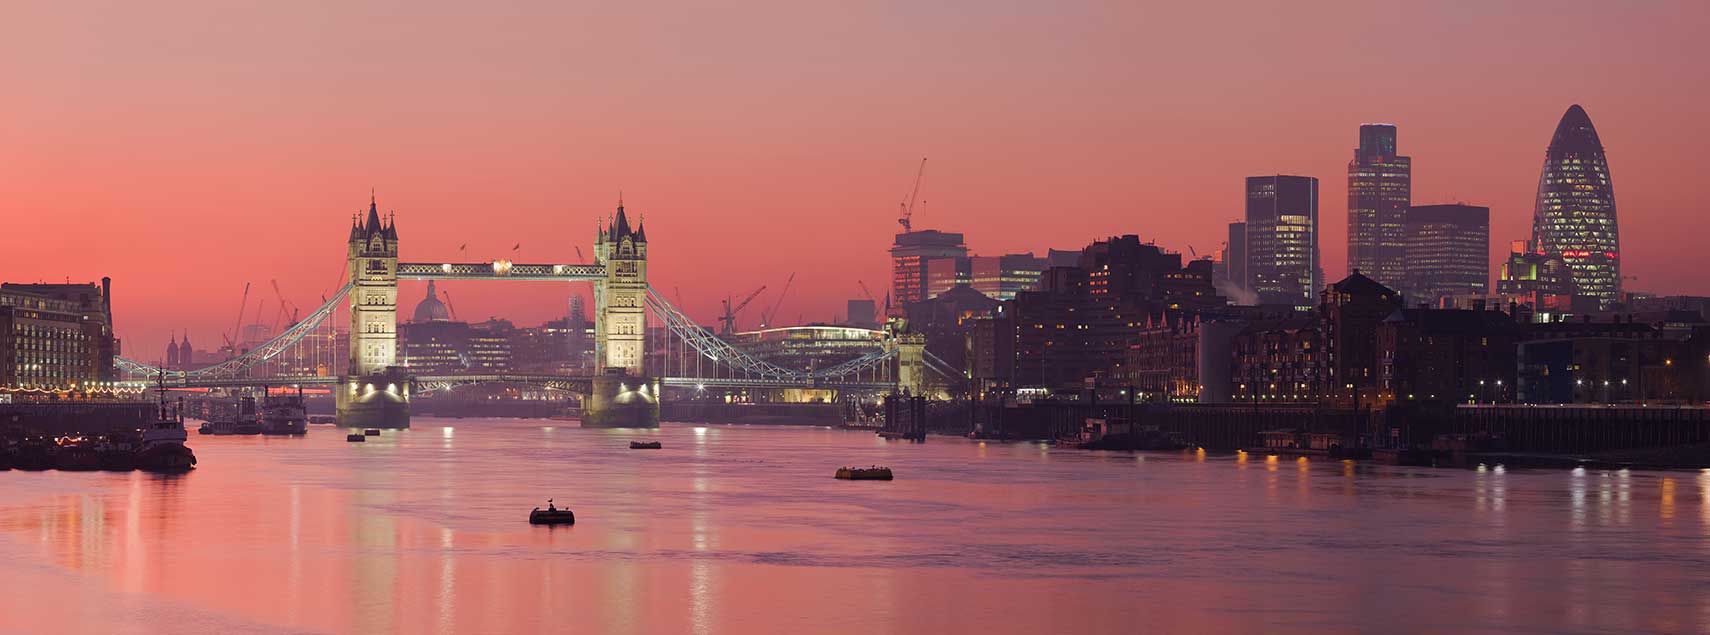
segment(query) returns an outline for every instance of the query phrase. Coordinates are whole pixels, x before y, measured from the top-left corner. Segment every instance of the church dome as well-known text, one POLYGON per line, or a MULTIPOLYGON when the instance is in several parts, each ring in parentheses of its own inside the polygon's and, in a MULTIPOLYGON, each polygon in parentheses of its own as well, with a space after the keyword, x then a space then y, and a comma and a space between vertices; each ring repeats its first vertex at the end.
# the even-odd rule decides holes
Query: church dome
POLYGON ((416 305, 413 315, 413 322, 449 321, 450 317, 447 307, 438 299, 434 281, 430 280, 425 298, 416 305))

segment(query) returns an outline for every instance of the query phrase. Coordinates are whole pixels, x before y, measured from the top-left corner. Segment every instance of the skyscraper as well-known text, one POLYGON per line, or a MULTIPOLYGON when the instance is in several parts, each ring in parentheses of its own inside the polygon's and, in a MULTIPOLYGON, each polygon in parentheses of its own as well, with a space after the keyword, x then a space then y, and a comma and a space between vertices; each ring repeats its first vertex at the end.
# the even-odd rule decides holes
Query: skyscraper
POLYGON ((1314 305, 1319 280, 1318 225, 1318 180, 1312 177, 1278 175, 1246 178, 1246 265, 1247 288, 1256 293, 1261 303, 1288 304, 1306 309, 1314 305))
POLYGON ((1406 217, 1405 247, 1406 279, 1404 287, 1410 301, 1435 303, 1438 298, 1457 295, 1484 296, 1489 290, 1489 208, 1462 204, 1411 206, 1406 217))
POLYGON ((1357 270, 1380 283, 1393 286, 1401 283, 1405 273, 1405 219, 1411 200, 1411 157, 1397 155, 1396 128, 1393 124, 1365 124, 1360 127, 1360 143, 1348 167, 1348 272, 1357 270))
POLYGON ((907 304, 928 299, 927 268, 930 261, 937 258, 965 258, 968 254, 961 234, 941 232, 936 230, 917 230, 897 234, 890 252, 893 260, 892 311, 900 315, 901 308, 907 304))
POLYGON ((1247 276, 1246 225, 1244 221, 1229 222, 1227 244, 1224 256, 1226 278, 1235 289, 1246 290, 1249 282, 1247 276))
POLYGON ((1547 150, 1537 194, 1533 228, 1534 243, 1548 256, 1559 256, 1568 265, 1578 294, 1595 299, 1599 308, 1606 310, 1621 299, 1620 254, 1615 200, 1607 160, 1597 132, 1584 109, 1577 104, 1570 107, 1561 118, 1547 150))

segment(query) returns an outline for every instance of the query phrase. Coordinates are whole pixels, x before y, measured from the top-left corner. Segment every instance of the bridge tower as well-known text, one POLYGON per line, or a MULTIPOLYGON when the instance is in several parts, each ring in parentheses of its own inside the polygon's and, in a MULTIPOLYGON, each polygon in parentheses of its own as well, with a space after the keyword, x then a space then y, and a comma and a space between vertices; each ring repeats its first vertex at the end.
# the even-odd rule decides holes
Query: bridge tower
POLYGON ((409 423, 409 380, 397 363, 398 236, 392 218, 383 224, 373 198, 365 220, 354 219, 347 246, 348 279, 353 283, 349 295, 349 366, 335 394, 339 424, 350 427, 408 428, 409 423))
POLYGON ((657 427, 661 384, 658 379, 649 376, 645 367, 646 352, 647 240, 643 223, 638 223, 632 231, 621 201, 609 226, 599 228, 595 248, 595 262, 603 266, 605 278, 594 281, 596 371, 591 392, 583 406, 582 424, 586 427, 657 427))

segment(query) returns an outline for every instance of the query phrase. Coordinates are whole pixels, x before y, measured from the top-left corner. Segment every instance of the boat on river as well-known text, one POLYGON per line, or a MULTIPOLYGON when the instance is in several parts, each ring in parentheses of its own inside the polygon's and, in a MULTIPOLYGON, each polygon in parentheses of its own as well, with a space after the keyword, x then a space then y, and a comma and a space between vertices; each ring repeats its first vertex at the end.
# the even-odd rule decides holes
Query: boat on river
POLYGON ((261 433, 268 435, 306 435, 308 419, 303 395, 300 387, 296 395, 269 395, 264 397, 261 413, 261 433))
POLYGON ((349 433, 346 438, 347 442, 366 442, 366 435, 359 433, 349 433))
POLYGON ((569 508, 558 509, 550 498, 549 507, 543 510, 537 507, 531 511, 529 518, 530 525, 571 525, 576 521, 573 513, 569 508))
POLYGON ((146 471, 169 473, 188 471, 194 467, 197 461, 193 452, 185 445, 187 434, 183 426, 182 403, 177 409, 169 410, 163 399, 156 415, 142 434, 141 444, 135 455, 135 463, 138 468, 146 471))
POLYGON ((881 480, 888 481, 893 480, 893 474, 890 467, 870 466, 865 468, 855 467, 843 467, 836 471, 835 478, 847 480, 881 480))
POLYGON ((629 445, 630 449, 662 449, 662 443, 658 441, 633 441, 629 445))

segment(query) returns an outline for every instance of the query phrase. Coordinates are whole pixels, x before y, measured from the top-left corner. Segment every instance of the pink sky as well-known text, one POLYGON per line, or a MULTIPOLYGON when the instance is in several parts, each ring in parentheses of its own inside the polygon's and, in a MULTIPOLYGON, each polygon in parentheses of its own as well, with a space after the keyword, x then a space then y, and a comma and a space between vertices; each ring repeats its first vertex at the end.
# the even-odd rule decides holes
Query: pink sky
MULTIPOLYGON (((523 261, 572 261, 623 188, 631 212, 645 214, 653 247, 652 281, 710 322, 719 298, 767 284, 766 306, 792 270, 799 272, 781 315, 829 321, 865 282, 882 295, 895 213, 921 156, 931 157, 915 226, 962 231, 978 253, 1074 248, 1109 234, 1135 233, 1176 250, 1214 251, 1241 208, 1242 176, 1282 172, 1320 177, 1323 259, 1333 277, 1344 269, 1346 165, 1362 122, 1395 122, 1415 168, 1414 202, 1465 201, 1492 207, 1492 252, 1527 234, 1542 154, 1558 117, 1572 102, 1585 105, 1610 152, 1630 289, 1710 295, 1704 251, 1692 236, 1706 210, 1699 154, 1710 138, 1702 106, 1710 95, 1709 47, 1697 32, 1710 21, 1706 3, 1174 3, 1154 9, 1135 2, 789 2, 746 3, 520 3, 508 8, 414 2, 296 3, 37 3, 0 13, 0 210, 6 215, 0 280, 28 282, 114 278, 120 334, 135 357, 155 358, 169 330, 188 328, 199 346, 212 348, 232 322, 245 280, 266 296, 273 277, 294 302, 311 308, 338 277, 348 220, 376 187, 383 210, 397 210, 404 260, 444 261, 467 241, 471 257, 503 256, 520 241, 523 261)), ((561 284, 447 285, 461 318, 504 316, 529 325, 563 314, 561 284)), ((413 283, 404 290, 406 310, 422 293, 413 283)))

